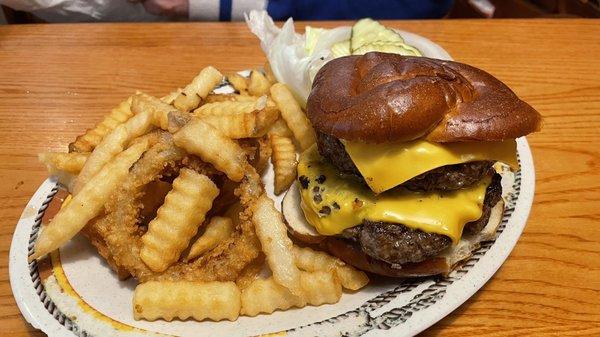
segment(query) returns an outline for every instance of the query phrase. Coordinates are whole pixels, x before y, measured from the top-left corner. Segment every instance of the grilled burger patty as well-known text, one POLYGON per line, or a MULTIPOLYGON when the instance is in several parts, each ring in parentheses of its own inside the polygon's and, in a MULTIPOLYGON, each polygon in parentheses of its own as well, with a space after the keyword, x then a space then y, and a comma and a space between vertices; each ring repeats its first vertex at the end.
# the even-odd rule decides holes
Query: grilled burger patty
MULTIPOLYGON (((477 161, 460 164, 443 166, 424 173, 413 178, 400 185, 413 191, 454 190, 470 186, 481 180, 490 170, 493 165, 493 161, 477 161)), ((344 145, 336 138, 321 132, 317 132, 317 142, 319 153, 337 168, 341 173, 353 176, 357 178, 364 183, 364 179, 346 151, 344 145)))
MULTIPOLYGON (((362 224, 345 230, 339 235, 345 239, 349 240, 359 247, 362 251, 373 258, 397 265, 420 262, 437 255, 452 244, 451 239, 443 235, 411 229, 401 224, 387 222, 363 220, 362 224)), ((501 176, 496 173, 486 191, 483 208, 483 214, 479 219, 465 225, 464 234, 474 234, 480 232, 485 226, 489 220, 491 209, 500 199, 502 191, 500 182, 501 176)))

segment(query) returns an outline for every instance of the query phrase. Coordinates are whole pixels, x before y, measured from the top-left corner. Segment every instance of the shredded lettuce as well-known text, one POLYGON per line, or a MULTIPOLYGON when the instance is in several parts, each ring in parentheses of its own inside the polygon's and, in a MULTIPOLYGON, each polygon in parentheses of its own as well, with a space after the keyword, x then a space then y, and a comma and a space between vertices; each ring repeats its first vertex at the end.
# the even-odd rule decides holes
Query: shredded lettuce
POLYGON ((301 104, 305 105, 311 89, 312 80, 320 68, 327 62, 332 59, 331 48, 334 44, 350 37, 350 27, 340 27, 332 29, 319 29, 317 39, 311 38, 310 48, 307 48, 305 35, 296 33, 292 18, 288 19, 281 28, 277 27, 266 11, 252 11, 244 16, 249 29, 261 40, 261 47, 268 59, 272 70, 278 81, 287 84, 301 104))
POLYGON ((305 49, 309 57, 313 52, 317 42, 319 39, 322 33, 326 31, 326 29, 322 28, 317 28, 309 26, 305 26, 305 49))

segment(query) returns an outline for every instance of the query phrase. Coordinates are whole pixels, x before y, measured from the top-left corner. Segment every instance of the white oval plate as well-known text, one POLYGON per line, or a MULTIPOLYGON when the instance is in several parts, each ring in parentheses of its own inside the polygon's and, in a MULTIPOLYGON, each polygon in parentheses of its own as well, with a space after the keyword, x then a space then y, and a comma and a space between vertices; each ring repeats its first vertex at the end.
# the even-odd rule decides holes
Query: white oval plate
MULTIPOLYGON (((133 320, 131 304, 135 280, 120 281, 85 238, 78 236, 52 256, 51 266, 40 267, 36 262, 28 263, 27 258, 31 253, 46 209, 57 191, 56 182, 50 178, 42 184, 27 205, 16 227, 10 250, 10 282, 16 302, 27 321, 50 336, 151 336, 166 335, 189 336, 250 336, 274 333, 293 336, 317 335, 322 336, 383 336, 408 336, 417 334, 441 319, 464 302, 488 281, 509 255, 523 230, 533 201, 535 177, 530 148, 524 137, 517 140, 520 170, 503 178, 502 182, 505 192, 506 208, 502 224, 498 227, 496 241, 484 243, 465 264, 446 277, 435 277, 403 280, 377 279, 364 289, 355 293, 345 293, 338 304, 303 308, 254 317, 241 317, 235 322, 158 321, 154 322, 138 321, 133 320)), ((451 58, 441 47, 418 35, 402 32, 407 42, 422 50, 425 56, 446 59, 451 58)), ((270 166, 264 178, 268 193, 280 206, 281 197, 275 198, 272 193, 273 170, 270 166)))

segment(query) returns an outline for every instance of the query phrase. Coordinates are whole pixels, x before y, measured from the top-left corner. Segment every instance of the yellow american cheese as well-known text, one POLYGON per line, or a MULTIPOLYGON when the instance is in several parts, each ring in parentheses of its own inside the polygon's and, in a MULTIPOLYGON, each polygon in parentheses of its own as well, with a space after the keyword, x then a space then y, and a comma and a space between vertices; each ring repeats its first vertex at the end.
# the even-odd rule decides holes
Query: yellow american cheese
POLYGON ((499 142, 473 142, 451 143, 442 144, 429 142, 421 140, 397 143, 371 144, 343 141, 346 150, 369 186, 374 192, 379 193, 386 191, 412 178, 430 170, 447 165, 458 164, 472 161, 489 160, 500 161, 514 167, 518 167, 516 155, 516 140, 510 140, 499 142))
POLYGON ((464 225, 481 217, 483 204, 487 187, 490 183, 490 178, 484 179, 475 186, 457 191, 441 193, 435 192, 414 192, 399 188, 378 195, 360 183, 348 177, 342 178, 334 167, 324 161, 314 146, 301 155, 298 167, 298 174, 300 182, 301 206, 307 220, 321 235, 333 235, 341 233, 344 229, 359 225, 363 219, 399 223, 411 228, 448 236, 456 243, 460 240, 464 225))

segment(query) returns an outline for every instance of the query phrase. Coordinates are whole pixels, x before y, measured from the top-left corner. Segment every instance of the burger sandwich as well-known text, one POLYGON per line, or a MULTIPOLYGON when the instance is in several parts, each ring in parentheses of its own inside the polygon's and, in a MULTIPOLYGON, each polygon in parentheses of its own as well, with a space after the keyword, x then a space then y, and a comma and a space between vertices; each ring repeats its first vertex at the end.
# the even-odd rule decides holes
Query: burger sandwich
POLYGON ((317 143, 299 156, 298 180, 287 193, 283 202, 283 212, 291 234, 301 241, 319 245, 347 263, 365 271, 393 277, 406 277, 447 274, 461 261, 469 257, 481 242, 493 239, 505 211, 499 166, 518 169, 516 139, 540 129, 541 117, 537 111, 521 100, 503 83, 484 71, 462 63, 385 53, 374 52, 363 55, 347 56, 332 60, 322 67, 316 76, 307 103, 307 115, 317 134, 317 143))

